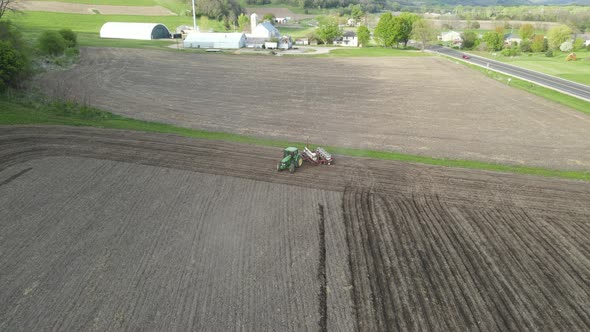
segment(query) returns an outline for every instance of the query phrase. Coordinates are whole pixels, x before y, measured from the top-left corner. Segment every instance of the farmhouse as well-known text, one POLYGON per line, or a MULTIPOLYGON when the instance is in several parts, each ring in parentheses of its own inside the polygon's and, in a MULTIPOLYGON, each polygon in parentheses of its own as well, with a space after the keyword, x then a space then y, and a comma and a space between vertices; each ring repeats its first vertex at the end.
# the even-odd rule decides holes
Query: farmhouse
POLYGON ((349 18, 346 25, 350 27, 360 26, 360 22, 358 22, 353 18, 349 18))
POLYGON ((507 33, 504 37, 505 44, 509 44, 509 45, 513 43, 519 44, 523 41, 522 40, 518 34, 512 33, 508 34, 507 33))
POLYGON ((452 31, 442 32, 440 36, 439 35, 439 40, 445 42, 452 42, 461 41, 461 36, 459 32, 454 31, 450 30, 452 31))
POLYGON ((342 37, 340 37, 336 38, 333 42, 334 45, 347 46, 354 47, 358 47, 358 39, 356 33, 352 31, 347 31, 343 33, 342 37))
POLYGON ((107 22, 101 27, 100 34, 101 39, 102 38, 129 39, 140 40, 163 39, 170 38, 170 33, 165 25, 157 23, 138 23, 116 22, 107 22))
POLYGON ((232 49, 238 49, 246 46, 246 38, 244 33, 213 33, 191 32, 187 36, 184 41, 184 48, 209 48, 232 49))

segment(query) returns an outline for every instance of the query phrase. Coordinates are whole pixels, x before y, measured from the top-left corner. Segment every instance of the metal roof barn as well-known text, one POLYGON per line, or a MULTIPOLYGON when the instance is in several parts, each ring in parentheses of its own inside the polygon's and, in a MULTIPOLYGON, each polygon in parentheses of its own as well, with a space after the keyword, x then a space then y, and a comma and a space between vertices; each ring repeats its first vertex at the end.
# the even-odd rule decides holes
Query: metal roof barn
POLYGON ((157 23, 138 23, 116 22, 107 22, 102 27, 100 31, 100 37, 103 38, 129 39, 140 40, 146 40, 170 38, 170 33, 165 25, 157 23))
POLYGON ((280 38, 281 35, 278 29, 275 27, 269 22, 265 21, 257 25, 252 32, 252 35, 256 37, 273 38, 280 38))
POLYGON ((238 49, 246 46, 246 36, 242 33, 212 33, 190 32, 184 40, 184 48, 208 48, 231 49, 238 49))

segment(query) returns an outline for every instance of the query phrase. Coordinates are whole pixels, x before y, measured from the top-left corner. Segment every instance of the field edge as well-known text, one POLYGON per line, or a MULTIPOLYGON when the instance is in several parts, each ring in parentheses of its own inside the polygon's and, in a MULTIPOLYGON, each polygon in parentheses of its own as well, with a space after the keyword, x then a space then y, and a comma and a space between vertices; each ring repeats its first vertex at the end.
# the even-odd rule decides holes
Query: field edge
MULTIPOLYGON (((66 112, 56 108, 55 103, 48 107, 44 105, 25 105, 5 96, 0 96, 0 125, 57 125, 106 128, 178 135, 183 137, 232 142, 262 146, 282 148, 288 146, 304 147, 305 143, 243 135, 224 132, 217 132, 179 127, 172 125, 133 119, 96 109, 89 109, 79 105, 82 111, 70 110, 66 112)), ((570 179, 590 182, 590 170, 583 171, 550 169, 534 166, 509 165, 470 160, 437 158, 393 152, 331 146, 323 146, 332 153, 349 156, 388 160, 447 167, 474 169, 497 172, 521 174, 570 179)), ((72 104, 62 103, 64 108, 72 104)), ((313 142, 309 145, 314 146, 313 142)))

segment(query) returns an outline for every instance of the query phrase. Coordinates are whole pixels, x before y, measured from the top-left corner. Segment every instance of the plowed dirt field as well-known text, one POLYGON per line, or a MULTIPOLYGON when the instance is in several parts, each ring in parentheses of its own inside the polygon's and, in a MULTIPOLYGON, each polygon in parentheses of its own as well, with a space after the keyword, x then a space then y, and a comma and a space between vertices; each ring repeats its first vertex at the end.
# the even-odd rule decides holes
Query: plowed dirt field
POLYGON ((590 116, 502 84, 466 67, 438 57, 336 58, 332 59, 183 53, 150 50, 90 48, 83 49, 81 63, 69 71, 48 73, 37 82, 48 94, 75 99, 127 116, 193 128, 304 142, 308 140, 316 144, 400 152, 429 156, 565 169, 590 169, 590 116))
POLYGON ((590 326, 590 184, 580 182, 355 158, 338 157, 337 164, 326 168, 306 165, 294 174, 276 172, 274 167, 281 149, 124 131, 60 127, 0 127, 0 330, 115 330, 119 329, 238 330, 499 330, 588 330, 590 326))

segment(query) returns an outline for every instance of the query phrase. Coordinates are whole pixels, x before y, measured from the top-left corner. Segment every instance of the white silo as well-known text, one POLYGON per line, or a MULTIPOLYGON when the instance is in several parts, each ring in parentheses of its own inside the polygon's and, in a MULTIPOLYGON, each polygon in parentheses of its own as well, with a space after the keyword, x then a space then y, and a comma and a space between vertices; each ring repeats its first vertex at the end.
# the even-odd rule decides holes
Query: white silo
POLYGON ((250 17, 251 25, 251 33, 254 33, 254 31, 257 25, 258 15, 256 13, 252 13, 254 14, 251 14, 251 19, 250 17))

